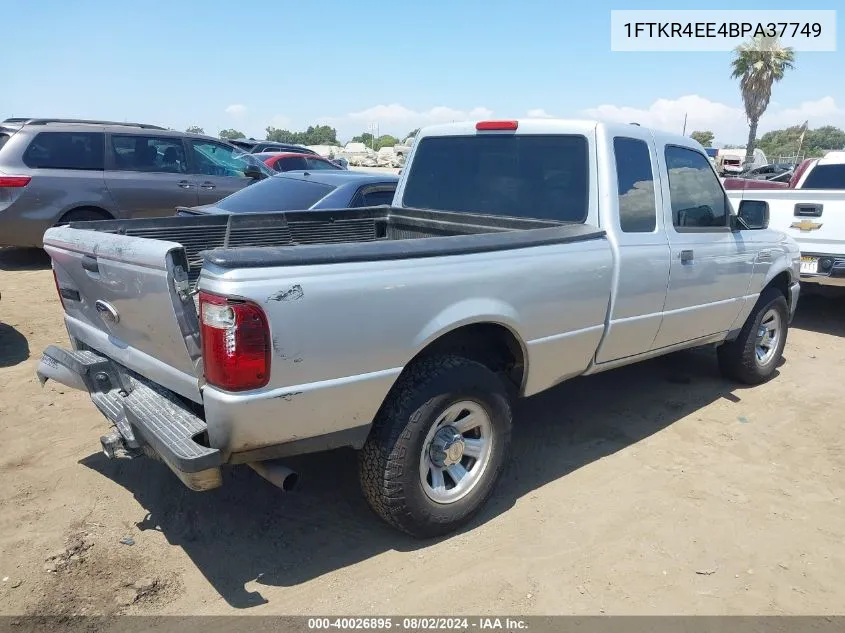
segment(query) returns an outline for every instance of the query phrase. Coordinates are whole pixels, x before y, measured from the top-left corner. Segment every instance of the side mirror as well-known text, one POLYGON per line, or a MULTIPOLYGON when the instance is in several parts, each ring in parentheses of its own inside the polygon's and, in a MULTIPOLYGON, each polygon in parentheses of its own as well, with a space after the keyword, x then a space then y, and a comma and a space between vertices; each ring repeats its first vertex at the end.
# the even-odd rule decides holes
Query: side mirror
POLYGON ((768 205, 765 201, 749 200, 744 200, 740 202, 737 216, 744 226, 740 228, 745 228, 749 230, 754 230, 767 229, 769 222, 769 209, 768 205))
POLYGON ((254 179, 255 180, 260 180, 266 177, 264 173, 258 166, 250 164, 249 163, 243 171, 245 177, 254 179))

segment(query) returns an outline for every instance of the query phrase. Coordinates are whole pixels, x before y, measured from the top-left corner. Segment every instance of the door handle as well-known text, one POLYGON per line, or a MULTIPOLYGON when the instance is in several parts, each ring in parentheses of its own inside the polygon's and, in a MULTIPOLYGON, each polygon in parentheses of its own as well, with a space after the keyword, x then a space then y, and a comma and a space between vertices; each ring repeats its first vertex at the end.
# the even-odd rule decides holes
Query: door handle
POLYGON ((180 188, 187 189, 191 188, 193 186, 191 182, 186 180, 182 180, 177 183, 180 188))
POLYGON ((211 190, 215 188, 214 184, 208 181, 201 183, 201 188, 205 190, 211 190))
POLYGON ((96 258, 85 254, 82 258, 81 263, 82 268, 88 272, 94 274, 99 274, 98 262, 96 258))
POLYGON ((682 264, 689 263, 693 262, 694 258, 694 254, 693 250, 682 250, 680 253, 680 260, 682 264))

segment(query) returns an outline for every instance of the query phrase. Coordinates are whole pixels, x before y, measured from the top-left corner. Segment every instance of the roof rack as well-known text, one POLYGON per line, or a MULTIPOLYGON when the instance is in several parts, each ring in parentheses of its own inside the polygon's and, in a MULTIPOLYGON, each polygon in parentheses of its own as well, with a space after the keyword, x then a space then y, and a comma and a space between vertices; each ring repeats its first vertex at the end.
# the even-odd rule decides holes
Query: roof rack
POLYGON ((15 118, 11 119, 7 119, 3 122, 9 122, 20 123, 24 125, 44 125, 52 123, 84 124, 117 126, 136 127, 144 129, 166 130, 167 128, 150 124, 96 120, 72 119, 50 118, 15 118))

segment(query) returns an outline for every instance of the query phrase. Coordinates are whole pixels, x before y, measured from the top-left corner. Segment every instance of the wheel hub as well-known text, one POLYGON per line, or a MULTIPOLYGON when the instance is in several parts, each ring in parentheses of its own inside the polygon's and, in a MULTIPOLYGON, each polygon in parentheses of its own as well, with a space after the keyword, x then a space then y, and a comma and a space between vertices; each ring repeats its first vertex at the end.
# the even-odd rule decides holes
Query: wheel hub
POLYGON ((430 449, 430 458, 432 463, 439 468, 449 467, 460 462, 463 457, 465 445, 462 435, 453 426, 445 426, 437 431, 432 441, 430 449))

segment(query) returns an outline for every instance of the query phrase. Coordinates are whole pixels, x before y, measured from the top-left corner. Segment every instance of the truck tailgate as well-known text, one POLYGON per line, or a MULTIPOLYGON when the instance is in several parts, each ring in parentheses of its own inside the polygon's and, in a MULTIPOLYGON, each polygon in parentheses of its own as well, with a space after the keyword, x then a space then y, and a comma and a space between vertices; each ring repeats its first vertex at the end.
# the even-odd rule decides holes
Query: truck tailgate
POLYGON ((66 322, 71 336, 139 373, 194 401, 201 402, 198 378, 201 374, 199 327, 194 303, 188 294, 187 259, 183 248, 179 243, 75 228, 64 226, 49 229, 44 236, 44 248, 51 257, 56 281, 66 314, 66 322))

